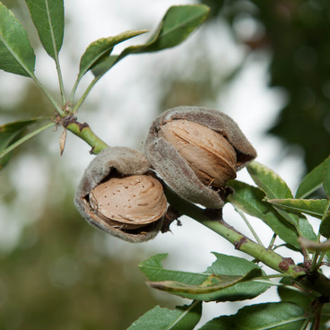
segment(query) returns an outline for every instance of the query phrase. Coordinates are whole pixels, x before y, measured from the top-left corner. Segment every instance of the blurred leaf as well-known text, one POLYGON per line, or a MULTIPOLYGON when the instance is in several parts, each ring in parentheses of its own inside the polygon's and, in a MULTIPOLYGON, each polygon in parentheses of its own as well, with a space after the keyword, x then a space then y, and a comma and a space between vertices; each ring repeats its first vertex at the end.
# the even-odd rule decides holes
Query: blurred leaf
POLYGON ((22 25, 15 17, 11 11, 0 2, 0 69, 12 73, 28 77, 33 75, 35 64, 35 56, 33 48, 32 48, 26 32, 22 25))
POLYGON ((284 220, 282 218, 271 205, 264 201, 265 197, 265 193, 258 188, 236 180, 228 181, 228 185, 234 189, 234 193, 228 196, 227 200, 246 213, 262 220, 284 241, 297 249, 301 248, 297 239, 298 235, 294 227, 292 226, 284 220))
POLYGON ((148 259, 139 265, 140 269, 148 278, 151 282, 150 285, 159 289, 169 291, 174 294, 190 299, 194 299, 208 301, 216 300, 217 301, 231 301, 247 299, 251 299, 262 293, 270 287, 263 283, 248 281, 249 279, 262 276, 262 271, 258 266, 242 258, 228 256, 216 253, 213 253, 217 259, 204 273, 197 273, 167 270, 163 268, 162 261, 166 258, 167 254, 162 254, 156 255, 148 259), (247 282, 238 283, 245 280, 247 282))
MULTIPOLYGON (((330 238, 330 211, 328 208, 327 214, 326 212, 325 216, 320 225, 320 229, 319 230, 321 234, 322 235, 327 238, 330 238)), ((329 204, 328 205, 329 207, 329 204)))
POLYGON ((303 237, 299 237, 298 239, 302 246, 303 246, 310 251, 315 251, 319 252, 330 251, 330 239, 329 239, 326 241, 321 243, 309 240, 309 239, 303 237))
POLYGON ((227 330, 239 329, 250 330, 271 329, 282 330, 300 330, 306 318, 304 314, 304 310, 298 306, 292 303, 282 302, 277 303, 272 303, 258 304, 245 307, 239 310, 237 314, 228 316, 223 316, 212 320, 200 328, 200 330, 212 330, 216 329, 227 330))
POLYGON ((316 167, 309 173, 305 176, 305 177, 301 182, 297 190, 295 198, 299 199, 307 197, 309 195, 321 187, 324 180, 324 175, 326 164, 329 158, 328 158, 316 167))
POLYGON ((92 69, 93 74, 97 77, 99 77, 106 73, 110 68, 126 56, 130 54, 137 54, 158 51, 176 46, 188 38, 189 35, 205 21, 209 13, 209 8, 204 5, 183 5, 181 6, 173 6, 169 8, 162 20, 158 28, 150 38, 142 45, 131 46, 123 50, 121 54, 112 56, 106 59, 104 63, 101 62, 92 69))
POLYGON ((12 151, 8 152, 8 148, 21 139, 25 136, 28 131, 27 128, 31 125, 39 121, 49 120, 51 118, 39 117, 41 118, 36 118, 9 123, 0 126, 0 170, 7 164, 12 154, 12 151))
POLYGON ((63 0, 25 0, 28 7, 34 24, 38 32, 40 40, 47 53, 54 59, 57 55, 62 47, 64 32, 64 4, 63 0))
POLYGON ((190 330, 194 328, 197 324, 201 318, 202 306, 202 301, 195 301, 189 306, 186 305, 182 306, 176 306, 175 310, 170 310, 166 308, 162 308, 158 306, 149 311, 142 316, 130 326, 127 330, 190 330))
MULTIPOLYGON (((277 290, 282 302, 291 302, 296 304, 305 310, 306 309, 310 306, 311 302, 316 298, 311 295, 311 293, 306 294, 308 293, 301 291, 293 290, 288 287, 283 286, 279 286, 277 290)), ((280 283, 285 285, 292 286, 293 284, 291 279, 289 278, 285 278, 285 277, 281 279, 280 283)))
POLYGON ((323 178, 323 186, 326 193, 329 199, 330 197, 330 158, 329 156, 325 162, 325 168, 323 178))
POLYGON ((320 219, 322 219, 323 216, 328 204, 328 200, 324 199, 316 200, 294 199, 271 199, 266 201, 272 204, 272 205, 287 209, 293 211, 295 211, 305 213, 320 219))
MULTIPOLYGON (((292 194, 289 188, 283 179, 276 173, 270 169, 263 165, 259 163, 254 161, 248 165, 247 169, 255 183, 264 191, 268 199, 288 199, 293 198, 292 194)), ((317 237, 313 231, 312 227, 308 222, 306 218, 284 211, 277 207, 274 207, 277 211, 283 218, 285 220, 296 228, 298 235, 301 236, 307 237, 311 239, 315 239, 317 237), (303 222, 303 226, 300 226, 302 220, 303 222)))
POLYGON ((106 38, 102 38, 97 40, 93 42, 89 45, 81 58, 80 65, 80 69, 77 80, 79 81, 86 72, 90 70, 104 57, 108 58, 113 49, 114 46, 126 40, 131 38, 142 34, 148 32, 147 30, 138 30, 134 31, 126 31, 116 36, 106 38))

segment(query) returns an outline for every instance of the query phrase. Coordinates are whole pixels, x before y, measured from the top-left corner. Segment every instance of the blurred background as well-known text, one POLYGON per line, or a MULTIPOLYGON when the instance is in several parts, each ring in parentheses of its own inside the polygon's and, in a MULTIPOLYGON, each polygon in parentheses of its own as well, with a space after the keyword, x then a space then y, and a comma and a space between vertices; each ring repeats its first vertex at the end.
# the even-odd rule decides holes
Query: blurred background
MULTIPOLYGON (((205 106, 223 111, 236 121, 258 152, 258 161, 277 171, 295 192, 301 178, 330 154, 330 4, 328 0, 249 0, 203 0, 212 10, 209 20, 184 43, 173 49, 151 54, 129 56, 113 68, 95 87, 77 115, 80 122, 86 122, 107 144, 131 147, 140 150, 151 121, 164 110, 181 105, 205 106)), ((172 233, 160 234, 151 242, 133 245, 108 236, 90 226, 80 217, 73 204, 74 191, 85 169, 93 157, 89 153, 90 147, 69 132, 64 156, 60 157, 58 141, 63 129, 47 131, 16 150, 10 162, 0 173, 0 329, 61 329, 65 330, 88 329, 125 329, 137 318, 157 304, 170 308, 190 301, 149 289, 136 265, 156 253, 169 252, 165 267, 189 271, 203 271, 215 260, 211 251, 246 257, 223 239, 189 218, 182 218, 183 227, 172 226, 172 233)), ((170 5, 198 3, 198 1, 151 0, 135 1, 70 0, 65 2, 66 24, 65 36, 60 58, 67 94, 71 91, 77 74, 80 57, 92 41, 133 29, 155 29, 170 5)), ((11 121, 52 114, 53 108, 32 80, 0 71, 0 125, 11 121)), ((3 0, 4 4, 12 10, 27 30, 37 56, 36 75, 60 100, 54 64, 40 45, 24 0, 3 0)), ((275 288, 250 302, 204 304, 204 313, 200 325, 213 317, 234 313, 245 304, 278 300, 275 288)), ((225 220, 247 235, 251 235, 236 213, 227 205, 224 211, 225 220)), ((269 242, 272 233, 257 219, 250 218, 265 244, 269 242)), ((135 38, 117 46, 112 53, 116 54, 129 45, 143 43, 148 35, 135 38)), ((78 90, 79 97, 92 78, 87 74, 78 90)), ((246 171, 242 169, 237 179, 252 183, 246 171)))

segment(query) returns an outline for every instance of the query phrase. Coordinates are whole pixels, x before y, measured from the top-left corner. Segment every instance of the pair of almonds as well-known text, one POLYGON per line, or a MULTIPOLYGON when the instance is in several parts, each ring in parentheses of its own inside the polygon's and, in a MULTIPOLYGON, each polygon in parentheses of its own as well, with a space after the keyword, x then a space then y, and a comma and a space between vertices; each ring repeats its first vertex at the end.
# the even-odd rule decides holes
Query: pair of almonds
POLYGON ((86 171, 77 190, 75 201, 77 208, 88 221, 95 226, 123 239, 133 242, 145 241, 154 237, 160 229, 163 217, 167 208, 167 203, 161 183, 150 172, 150 167, 180 196, 192 202, 201 204, 210 208, 221 208, 223 204, 221 193, 225 186, 227 181, 236 177, 236 171, 243 167, 256 157, 256 153, 235 122, 229 117, 215 110, 191 107, 181 107, 167 110, 153 122, 145 143, 145 155, 129 148, 123 148, 117 147, 104 149, 92 162, 86 171))

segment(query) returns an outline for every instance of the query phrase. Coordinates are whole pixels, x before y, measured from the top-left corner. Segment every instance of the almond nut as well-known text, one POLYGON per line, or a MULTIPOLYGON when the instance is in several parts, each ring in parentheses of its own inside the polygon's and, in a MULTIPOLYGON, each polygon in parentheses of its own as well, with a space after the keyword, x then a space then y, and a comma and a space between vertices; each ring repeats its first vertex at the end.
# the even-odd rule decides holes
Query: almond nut
POLYGON ((207 186, 219 188, 223 187, 227 181, 236 177, 236 152, 226 138, 206 127, 197 123, 184 120, 175 120, 160 127, 159 136, 163 136, 179 153, 188 163, 199 179, 207 186))
POLYGON ((99 216, 113 224, 124 229, 132 229, 139 228, 158 220, 163 216, 167 208, 167 203, 161 183, 156 179, 150 175, 133 175, 128 177, 118 178, 114 177, 107 181, 99 185, 90 192, 89 196, 91 208, 96 211, 99 216))
POLYGON ((225 187, 227 181, 236 177, 236 172, 245 166, 258 155, 236 123, 228 116, 216 110, 197 107, 177 107, 166 111, 154 120, 150 128, 144 147, 145 154, 154 169, 170 188, 181 197, 191 202, 201 204, 208 208, 223 208, 226 193, 225 187))
POLYGON ((150 172, 150 163, 143 154, 130 148, 120 147, 110 147, 101 151, 91 162, 85 172, 76 191, 75 200, 75 205, 83 217, 92 225, 112 235, 133 243, 143 242, 154 238, 160 230, 163 222, 163 217, 167 208, 167 201, 163 191, 162 185, 150 172))

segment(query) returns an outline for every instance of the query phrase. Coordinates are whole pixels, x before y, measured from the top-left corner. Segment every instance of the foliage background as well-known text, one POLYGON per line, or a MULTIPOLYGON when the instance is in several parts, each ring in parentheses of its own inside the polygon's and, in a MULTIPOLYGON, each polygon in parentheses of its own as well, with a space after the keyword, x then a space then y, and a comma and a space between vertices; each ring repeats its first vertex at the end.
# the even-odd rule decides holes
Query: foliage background
MULTIPOLYGON (((220 1, 204 0, 214 10, 211 19, 182 46, 159 53, 129 57, 111 71, 95 88, 78 115, 81 122, 86 121, 108 144, 129 146, 139 149, 152 118, 165 109, 180 105, 196 105, 212 107, 226 112, 236 120, 258 151, 260 161, 277 171, 294 189, 303 174, 328 156, 330 141, 330 114, 329 45, 327 32, 330 24, 330 9, 327 1, 220 1)), ((20 148, 9 165, 0 173, 0 329, 126 329, 130 323, 156 304, 172 307, 180 300, 166 294, 154 292, 144 285, 144 278, 135 265, 155 253, 170 252, 170 267, 194 271, 205 269, 214 259, 209 252, 214 251, 243 255, 233 250, 231 246, 189 219, 183 219, 183 227, 173 227, 173 234, 160 235, 152 242, 135 246, 107 236, 87 225, 74 209, 72 201, 75 187, 91 158, 88 146, 70 134, 64 155, 60 159, 58 143, 60 129, 56 132, 49 131, 20 148)), ((138 5, 134 0, 108 3, 100 0, 93 2, 93 7, 86 1, 66 1, 66 35, 60 57, 66 85, 71 88, 76 76, 79 58, 90 42, 98 38, 119 33, 129 29, 153 29, 170 5, 195 2, 191 1, 164 1, 156 4, 150 0, 138 5)), ((0 72, 0 124, 52 112, 52 107, 31 80, 0 72)), ((52 61, 39 46, 37 52, 37 74, 57 93, 56 76, 52 61)), ((38 39, 24 2, 20 0, 8 0, 2 2, 12 9, 28 31, 33 47, 38 48, 38 39)), ((214 315, 233 313, 245 303, 237 303, 212 305, 214 315)), ((229 209, 226 215, 239 230, 246 231, 229 209)), ((269 233, 259 222, 265 241, 269 240, 269 233)), ((243 171, 239 179, 249 180, 243 171)), ((268 294, 263 301, 277 298, 268 294)))

